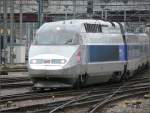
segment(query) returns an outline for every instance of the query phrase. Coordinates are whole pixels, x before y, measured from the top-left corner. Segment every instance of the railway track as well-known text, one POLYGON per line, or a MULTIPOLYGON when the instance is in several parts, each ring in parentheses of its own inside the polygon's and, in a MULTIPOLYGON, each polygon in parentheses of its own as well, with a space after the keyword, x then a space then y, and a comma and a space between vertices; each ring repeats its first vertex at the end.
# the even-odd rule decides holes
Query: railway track
POLYGON ((27 66, 25 64, 15 65, 10 65, 6 64, 8 65, 0 65, 0 76, 2 74, 3 75, 4 74, 5 76, 5 73, 12 72, 27 72, 27 66))
MULTIPOLYGON (((29 99, 33 100, 36 99, 51 98, 54 96, 55 98, 62 97, 72 96, 72 97, 86 93, 89 93, 89 89, 90 90, 94 92, 92 93, 96 93, 97 89, 98 88, 94 88, 91 90, 91 88, 84 88, 86 89, 78 90, 73 90, 63 91, 49 92, 49 91, 44 93, 40 93, 30 92, 23 94, 18 94, 3 96, 0 97, 1 98, 0 103, 7 104, 7 102, 12 101, 12 102, 19 101, 28 100, 26 99, 31 100, 29 99)), ((106 85, 103 87, 99 88, 99 91, 102 92, 107 92, 112 90, 112 88, 118 87, 119 84, 115 84, 110 86, 112 87, 110 89, 106 89, 108 88, 108 85, 106 85)), ((43 105, 37 104, 38 105, 34 105, 35 109, 36 107, 39 108, 39 105, 42 106, 44 106, 44 104, 43 105)), ((20 109, 22 108, 20 108, 14 107, 16 108, 12 108, 7 111, 11 110, 10 111, 15 109, 18 110, 16 109, 20 109)), ((26 106, 28 107, 23 107, 22 109, 25 108, 23 109, 27 108, 27 109, 31 107, 32 108, 34 107, 32 106, 26 106)), ((46 103, 45 105, 47 106, 50 103, 46 103)))
POLYGON ((80 106, 80 107, 84 105, 84 106, 89 105, 93 105, 85 112, 88 113, 93 113, 100 107, 101 107, 106 104, 112 101, 113 101, 129 97, 133 96, 138 95, 144 94, 149 92, 150 87, 148 85, 146 86, 142 86, 137 88, 137 87, 135 88, 131 87, 133 88, 129 88, 125 87, 127 88, 120 87, 115 91, 111 93, 100 94, 94 95, 90 95, 86 96, 83 98, 76 99, 76 100, 72 102, 67 104, 68 103, 62 104, 62 105, 55 108, 49 111, 51 112, 48 113, 54 113, 59 111, 60 110, 67 108, 71 108, 75 107, 80 106))
POLYGON ((25 68, 20 69, 22 68, 11 68, 9 69, 4 69, 0 70, 0 75, 7 75, 8 73, 6 72, 25 72, 29 71, 25 68))
POLYGON ((14 88, 23 87, 28 86, 32 86, 33 84, 29 78, 27 77, 0 77, 0 87, 1 89, 14 88))
POLYGON ((23 87, 32 86, 34 84, 30 81, 21 81, 21 82, 7 83, 0 83, 1 90, 2 89, 14 88, 23 87))
MULTIPOLYGON (((63 91, 54 91, 56 90, 52 91, 46 91, 41 93, 37 92, 33 92, 33 91, 25 93, 10 95, 0 96, 1 100, 0 99, 0 103, 4 103, 10 101, 14 101, 12 102, 25 100, 30 99, 34 100, 32 99, 43 98, 49 97, 56 96, 54 97, 63 96, 68 96, 79 95, 85 92, 87 92, 91 89, 89 88, 84 88, 86 89, 78 90, 71 90, 65 91, 67 90, 63 91)), ((105 88, 107 87, 105 86, 100 89, 102 90, 98 89, 101 91, 106 92, 109 90, 105 88)), ((114 84, 116 85, 111 85, 111 89, 109 89, 111 92, 112 88, 118 87, 119 84, 114 84)), ((95 88, 91 90, 93 91, 93 92, 97 90, 97 88, 95 88)))
MULTIPOLYGON (((39 113, 48 112, 53 113, 63 109, 76 107, 89 105, 101 102, 104 104, 108 103, 108 102, 104 100, 111 99, 113 101, 119 99, 130 97, 132 96, 144 94, 149 92, 149 84, 145 85, 139 87, 138 85, 131 87, 130 85, 130 88, 126 86, 121 87, 121 89, 119 86, 119 90, 103 92, 99 91, 101 90, 96 90, 83 93, 77 96, 73 96, 73 97, 66 100, 64 100, 48 103, 43 104, 39 104, 31 106, 21 107, 13 109, 6 110, 9 112, 15 112, 17 111, 22 112, 27 109, 32 111, 33 110, 33 112, 30 113, 39 113), (112 96, 116 95, 118 96, 114 98, 109 98, 112 96), (36 111, 34 111, 35 109, 39 109, 36 111)), ((93 107, 95 105, 91 106, 93 107)), ((91 113, 91 111, 89 112, 91 113)))
POLYGON ((86 113, 94 113, 105 105, 110 103, 114 101, 116 101, 127 98, 136 96, 145 94, 149 93, 150 87, 150 86, 147 85, 147 86, 140 87, 136 88, 128 89, 121 91, 117 91, 114 93, 110 95, 106 98, 104 100, 100 101, 97 103, 93 105, 88 109, 86 113))
POLYGON ((132 79, 123 83, 119 83, 111 85, 107 85, 99 87, 100 86, 93 88, 95 89, 90 88, 86 88, 82 90, 77 90, 61 91, 53 92, 37 93, 33 92, 27 93, 21 96, 21 94, 15 95, 9 95, 4 97, 0 97, 1 98, 1 102, 0 103, 5 103, 8 101, 21 101, 29 99, 34 99, 51 98, 54 96, 59 98, 60 96, 61 98, 63 97, 67 98, 68 99, 63 99, 59 101, 54 101, 41 104, 36 104, 27 106, 13 107, 5 107, 7 108, 1 110, 0 112, 25 112, 28 110, 29 111, 32 113, 43 112, 49 112, 51 113, 58 112, 63 109, 77 107, 85 106, 88 105, 88 106, 91 105, 85 112, 89 113, 93 113, 100 108, 108 103, 125 98, 127 98, 133 96, 144 94, 148 93, 150 89, 150 85, 149 83, 150 77, 148 73, 147 75, 143 76, 140 75, 136 76, 136 79, 132 78, 132 79), (66 97, 71 97, 69 98, 66 97))
POLYGON ((8 78, 4 77, 1 77, 0 79, 0 83, 11 83, 23 81, 29 81, 31 80, 27 77, 6 77, 8 78))

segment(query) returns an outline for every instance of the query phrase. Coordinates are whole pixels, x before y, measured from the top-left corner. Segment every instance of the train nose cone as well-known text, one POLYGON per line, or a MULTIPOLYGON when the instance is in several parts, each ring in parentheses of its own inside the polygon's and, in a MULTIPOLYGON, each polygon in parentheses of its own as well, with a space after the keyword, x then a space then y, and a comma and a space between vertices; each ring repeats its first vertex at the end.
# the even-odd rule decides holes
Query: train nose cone
POLYGON ((34 45, 30 47, 29 56, 29 69, 33 69, 52 70, 67 68, 68 64, 70 66, 74 64, 75 61, 71 59, 74 59, 74 56, 79 47, 78 45, 73 45, 67 46, 63 45, 57 46, 34 46, 34 45))

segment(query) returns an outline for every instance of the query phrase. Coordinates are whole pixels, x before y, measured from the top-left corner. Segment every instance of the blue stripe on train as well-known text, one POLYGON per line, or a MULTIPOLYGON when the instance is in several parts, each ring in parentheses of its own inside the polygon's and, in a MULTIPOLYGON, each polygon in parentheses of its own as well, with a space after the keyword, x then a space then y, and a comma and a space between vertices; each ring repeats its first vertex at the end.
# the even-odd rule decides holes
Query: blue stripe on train
POLYGON ((126 61, 127 59, 127 51, 126 53, 127 46, 123 45, 88 45, 89 58, 89 62, 96 62, 111 61, 126 61))

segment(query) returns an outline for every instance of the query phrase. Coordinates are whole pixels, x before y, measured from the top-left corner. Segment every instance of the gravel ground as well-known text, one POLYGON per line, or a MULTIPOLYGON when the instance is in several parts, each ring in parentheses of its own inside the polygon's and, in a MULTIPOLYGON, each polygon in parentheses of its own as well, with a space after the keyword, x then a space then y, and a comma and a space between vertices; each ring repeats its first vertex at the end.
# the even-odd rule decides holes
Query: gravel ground
MULTIPOLYGON (((127 99, 122 101, 110 104, 104 108, 99 110, 100 111, 93 112, 96 113, 150 113, 150 97, 149 99, 139 98, 130 98, 132 99, 127 99)), ((88 109, 89 107, 90 109, 90 105, 86 106, 82 107, 83 106, 72 108, 73 109, 69 108, 68 108, 64 110, 65 109, 55 112, 58 113, 87 113, 88 109)))
MULTIPOLYGON (((67 100, 74 97, 70 96, 66 97, 57 97, 59 98, 56 97, 55 99, 50 96, 49 98, 44 99, 30 100, 21 101, 15 102, 11 102, 11 105, 10 103, 9 108, 14 108, 22 107, 25 106, 23 107, 28 106, 39 104, 42 104, 54 102, 63 100, 67 100)), ((0 109, 4 110, 5 108, 6 110, 8 105, 7 104, 5 105, 0 105, 0 109)), ((28 109, 25 110, 28 111, 28 109)))
POLYGON ((102 112, 100 113, 150 113, 150 98, 148 99, 144 99, 143 97, 141 98, 135 98, 129 99, 113 104, 111 104, 104 108, 102 112))

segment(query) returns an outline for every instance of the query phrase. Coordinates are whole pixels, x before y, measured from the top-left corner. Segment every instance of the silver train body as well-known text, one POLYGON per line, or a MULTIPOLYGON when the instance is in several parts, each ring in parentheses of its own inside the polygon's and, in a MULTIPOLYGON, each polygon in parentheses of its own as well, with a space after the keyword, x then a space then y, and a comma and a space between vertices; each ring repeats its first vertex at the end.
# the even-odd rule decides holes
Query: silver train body
POLYGON ((105 82, 112 80, 115 81, 119 80, 123 77, 133 76, 132 75, 135 71, 146 65, 150 62, 150 39, 146 34, 142 33, 136 33, 138 34, 130 33, 126 33, 124 28, 122 24, 114 22, 113 23, 107 22, 100 20, 65 20, 67 21, 62 21, 47 23, 43 24, 38 30, 34 39, 33 43, 30 47, 29 54, 29 59, 28 66, 29 74, 34 83, 34 87, 64 87, 81 86, 88 85, 105 82))

